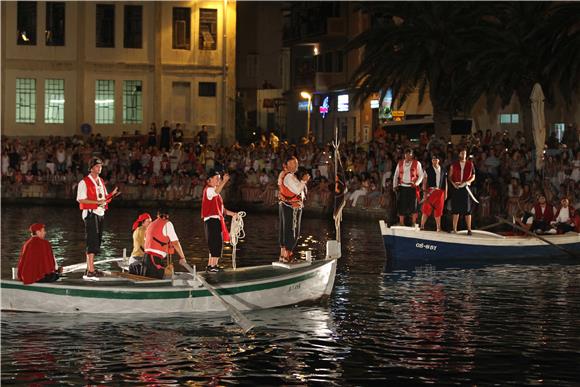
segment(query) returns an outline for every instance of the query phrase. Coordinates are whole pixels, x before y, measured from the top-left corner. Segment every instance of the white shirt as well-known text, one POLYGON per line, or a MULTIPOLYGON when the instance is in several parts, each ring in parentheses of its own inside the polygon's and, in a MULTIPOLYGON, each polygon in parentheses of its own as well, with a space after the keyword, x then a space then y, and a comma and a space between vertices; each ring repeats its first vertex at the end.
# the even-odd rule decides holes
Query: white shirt
MULTIPOLYGON (((206 190, 206 195, 207 199, 211 201, 213 198, 219 195, 216 191, 215 187, 208 187, 206 190)), ((205 221, 211 218, 220 219, 220 216, 218 215, 211 215, 213 216, 204 217, 204 221, 205 221)), ((222 205, 222 214, 224 210, 223 206, 222 205)))
POLYGON ((556 223, 567 223, 570 219, 570 214, 569 207, 564 208, 563 206, 560 210, 558 217, 556 219, 556 223))
MULTIPOLYGON (((87 199, 87 188, 84 179, 79 182, 77 190, 77 201, 84 200, 82 199, 87 199)), ((103 184, 97 184, 89 173, 88 177, 96 187, 97 197, 102 197, 104 200, 106 197, 106 190, 103 184)), ((105 215, 105 208, 100 206, 96 208, 98 209, 90 210, 95 214, 101 216, 105 215)), ((82 219, 85 219, 88 214, 88 210, 82 210, 82 219)))
MULTIPOLYGON (((164 227, 162 231, 163 235, 169 237, 170 242, 174 242, 178 241, 178 238, 173 225, 169 220, 164 227)), ((144 252, 150 252, 155 253, 163 257, 167 256, 167 252, 155 249, 148 248, 144 250, 146 251, 144 252)))
MULTIPOLYGON (((412 186, 411 179, 411 168, 412 164, 415 160, 408 162, 404 160, 403 163, 403 175, 401 184, 398 184, 399 172, 399 163, 397 163, 397 166, 393 176, 393 189, 399 185, 408 187, 412 186)), ((422 168, 421 163, 417 161, 417 172, 418 178, 414 185, 419 186, 422 181, 424 177, 424 172, 422 168)))
POLYGON ((284 185, 292 192, 297 195, 300 195, 304 200, 305 196, 306 190, 306 185, 307 183, 303 181, 299 181, 297 177, 292 173, 287 173, 284 179, 284 185))

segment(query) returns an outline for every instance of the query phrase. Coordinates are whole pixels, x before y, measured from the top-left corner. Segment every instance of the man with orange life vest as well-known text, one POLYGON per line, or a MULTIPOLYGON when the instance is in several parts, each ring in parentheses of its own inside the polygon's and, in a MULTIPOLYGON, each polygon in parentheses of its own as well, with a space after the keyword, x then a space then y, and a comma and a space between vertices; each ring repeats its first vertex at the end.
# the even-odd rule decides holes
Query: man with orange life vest
POLYGON ((294 156, 290 156, 284 164, 283 169, 278 178, 279 197, 279 235, 281 251, 279 260, 282 262, 288 263, 292 262, 293 251, 300 236, 300 228, 303 203, 305 197, 307 184, 310 179, 310 175, 305 172, 300 181, 295 174, 298 169, 298 159, 294 156))
POLYGON ((166 210, 160 209, 157 214, 157 218, 146 228, 144 249, 145 253, 144 257, 145 275, 148 277, 162 279, 164 276, 165 268, 168 264, 168 255, 173 254, 175 250, 180 258, 180 264, 185 263, 185 256, 175 231, 174 226, 169 219, 169 215, 166 210))
POLYGON ((445 200, 447 196, 447 174, 444 168, 440 167, 440 158, 436 153, 432 153, 432 165, 425 169, 425 177, 423 180, 424 201, 421 210, 422 214, 421 223, 421 229, 424 229, 428 217, 433 213, 436 223, 436 228, 437 232, 441 232, 441 218, 443 213, 445 200))
POLYGON ((208 265, 206 271, 210 273, 214 273, 224 270, 217 265, 222 254, 223 242, 230 242, 229 234, 225 222, 224 214, 233 217, 238 216, 235 212, 228 210, 224 207, 223 200, 221 196, 221 192, 230 179, 229 174, 225 173, 222 180, 219 172, 212 169, 208 172, 207 179, 207 183, 204 189, 202 197, 201 216, 204 221, 204 229, 209 251, 208 265))
POLYGON ((99 271, 95 270, 94 265, 94 256, 100 253, 100 247, 102 239, 105 212, 108 208, 108 204, 118 193, 117 187, 109 194, 103 180, 99 175, 102 170, 102 161, 98 158, 93 158, 90 164, 90 173, 79 182, 77 190, 77 201, 82 212, 82 218, 85 223, 87 271, 84 276, 85 279, 91 280, 95 280, 103 274, 99 271))
POLYGON ((451 199, 451 207, 453 227, 452 233, 457 233, 458 222, 460 214, 465 216, 467 230, 467 234, 471 236, 471 214, 475 199, 472 194, 469 187, 475 180, 475 168, 473 162, 467 159, 467 150, 463 146, 459 151, 459 159, 451 164, 449 172, 449 180, 455 189, 452 194, 451 199))
POLYGON ((399 161, 395 170, 393 177, 393 189, 396 193, 397 212, 399 217, 399 225, 405 225, 405 217, 411 215, 413 226, 416 226, 417 216, 417 207, 419 196, 419 187, 424 177, 424 173, 420 162, 414 159, 413 152, 410 148, 406 148, 404 152, 404 159, 399 161))

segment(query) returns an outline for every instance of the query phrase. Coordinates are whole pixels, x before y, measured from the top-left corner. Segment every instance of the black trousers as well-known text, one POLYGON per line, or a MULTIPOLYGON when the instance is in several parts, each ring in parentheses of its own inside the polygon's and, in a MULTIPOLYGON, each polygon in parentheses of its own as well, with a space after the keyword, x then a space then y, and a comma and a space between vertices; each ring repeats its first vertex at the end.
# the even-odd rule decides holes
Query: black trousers
POLYGON ((104 216, 99 216, 89 211, 87 216, 84 220, 85 227, 86 247, 86 252, 90 254, 99 254, 102 240, 104 221, 104 216))
POLYGON ((398 215, 409 215, 417 213, 417 197, 416 190, 414 187, 398 186, 397 203, 397 211, 398 215))
POLYGON ((165 271, 166 264, 167 262, 167 258, 163 258, 149 254, 145 254, 143 259, 145 268, 145 275, 152 278, 163 279, 165 271))
POLYGON ((279 203, 279 238, 280 246, 285 248, 288 250, 292 250, 295 248, 300 235, 300 231, 302 208, 296 209, 282 203, 279 203))
POLYGON ((223 241, 221 223, 219 219, 214 218, 210 218, 204 222, 204 228, 206 239, 211 257, 221 257, 222 253, 223 241))

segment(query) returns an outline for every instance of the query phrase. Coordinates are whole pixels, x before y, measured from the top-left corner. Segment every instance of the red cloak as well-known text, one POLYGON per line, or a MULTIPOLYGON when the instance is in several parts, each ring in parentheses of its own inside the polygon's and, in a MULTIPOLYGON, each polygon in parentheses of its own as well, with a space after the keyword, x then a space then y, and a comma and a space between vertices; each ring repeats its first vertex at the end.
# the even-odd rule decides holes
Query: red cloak
POLYGON ((50 242, 47 241, 36 236, 33 236, 25 243, 20 254, 18 266, 18 278, 25 284, 31 284, 36 282, 45 277, 45 275, 52 273, 56 271, 56 265, 55 260, 50 242))

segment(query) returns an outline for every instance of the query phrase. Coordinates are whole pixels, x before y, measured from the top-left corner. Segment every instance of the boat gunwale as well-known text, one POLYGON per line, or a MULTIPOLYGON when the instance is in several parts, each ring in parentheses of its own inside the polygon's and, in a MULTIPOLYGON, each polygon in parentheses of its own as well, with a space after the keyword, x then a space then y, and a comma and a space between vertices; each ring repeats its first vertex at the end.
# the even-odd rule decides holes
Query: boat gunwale
MULTIPOLYGON (((24 285, 21 281, 9 279, 1 279, 2 288, 10 287, 9 288, 27 291, 34 291, 44 293, 49 293, 41 289, 56 289, 67 291, 94 292, 116 294, 122 293, 127 294, 149 293, 154 290, 157 293, 171 293, 178 294, 187 293, 194 297, 212 296, 208 290, 201 285, 194 287, 190 285, 177 285, 175 286, 170 283, 166 286, 161 286, 157 285, 148 287, 141 283, 137 286, 114 286, 110 285, 104 286, 98 286, 88 283, 85 285, 71 285, 64 282, 42 283, 36 283, 28 285, 24 285)), ((297 278, 304 277, 305 280, 309 279, 310 275, 338 258, 326 258, 323 260, 315 261, 316 265, 298 268, 291 272, 256 280, 212 284, 218 292, 224 295, 231 295, 249 292, 255 290, 243 290, 245 288, 283 282, 297 278)), ((269 267, 267 265, 260 265, 262 266, 248 267, 245 269, 269 267)))

